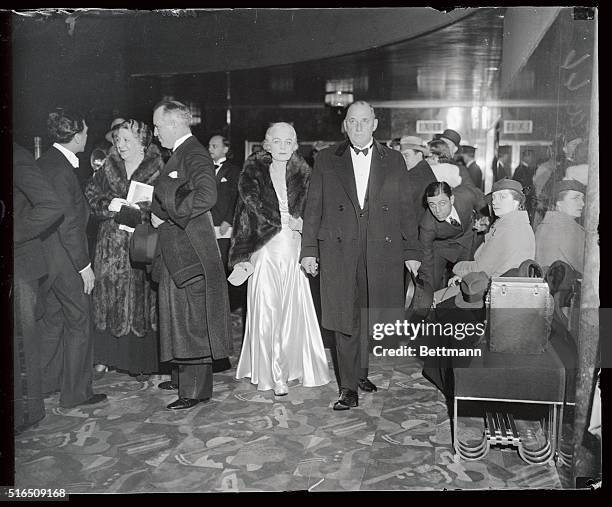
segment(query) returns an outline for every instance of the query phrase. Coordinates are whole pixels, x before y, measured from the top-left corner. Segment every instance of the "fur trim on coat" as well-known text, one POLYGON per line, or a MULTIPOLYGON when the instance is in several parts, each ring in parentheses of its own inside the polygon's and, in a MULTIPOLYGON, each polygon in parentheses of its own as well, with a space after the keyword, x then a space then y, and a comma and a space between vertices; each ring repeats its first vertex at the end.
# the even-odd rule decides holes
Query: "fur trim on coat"
MULTIPOLYGON (((253 154, 246 161, 238 183, 239 196, 234 217, 232 243, 229 255, 229 264, 231 268, 239 262, 248 261, 252 253, 258 250, 281 231, 281 219, 278 200, 270 175, 269 170, 272 160, 270 153, 264 151, 253 154)), ((310 180, 311 168, 298 153, 294 152, 287 164, 286 177, 287 192, 289 213, 295 218, 303 217, 308 187, 310 180)))

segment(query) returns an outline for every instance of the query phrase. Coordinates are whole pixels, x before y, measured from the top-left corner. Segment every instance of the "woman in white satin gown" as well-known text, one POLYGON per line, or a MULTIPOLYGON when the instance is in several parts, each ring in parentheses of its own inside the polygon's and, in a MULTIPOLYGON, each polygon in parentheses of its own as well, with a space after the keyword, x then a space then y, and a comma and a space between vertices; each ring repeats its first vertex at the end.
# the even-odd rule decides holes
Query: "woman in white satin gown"
POLYGON ((277 122, 268 129, 264 143, 264 151, 251 155, 246 162, 239 181, 239 197, 234 223, 230 262, 236 269, 252 269, 253 273, 248 281, 247 312, 244 340, 235 378, 249 377, 259 390, 273 390, 276 396, 288 394, 288 382, 297 379, 306 387, 322 386, 330 381, 329 370, 307 276, 301 269, 299 262, 302 216, 310 175, 310 167, 297 152, 297 137, 292 125, 277 122))

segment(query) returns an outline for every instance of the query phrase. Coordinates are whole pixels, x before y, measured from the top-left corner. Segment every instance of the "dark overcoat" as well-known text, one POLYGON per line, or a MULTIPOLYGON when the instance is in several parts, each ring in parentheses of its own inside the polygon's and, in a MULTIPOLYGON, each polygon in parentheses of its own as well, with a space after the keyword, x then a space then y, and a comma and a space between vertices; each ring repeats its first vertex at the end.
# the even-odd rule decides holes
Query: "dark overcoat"
MULTIPOLYGON (((320 261, 322 312, 322 326, 328 329, 348 334, 353 333, 354 303, 356 296, 356 277, 359 248, 359 205, 348 140, 319 152, 315 161, 305 208, 301 257, 317 257, 320 261)), ((404 285, 404 260, 421 260, 422 251, 418 241, 418 223, 415 218, 412 192, 405 190, 410 188, 409 173, 401 154, 374 141, 370 171, 368 196, 369 216, 367 238, 367 265, 369 312, 369 323, 377 322, 377 309, 403 309, 405 296, 404 285)))
POLYGON ((160 361, 181 360, 205 357, 220 358, 227 357, 231 351, 231 330, 229 316, 229 305, 225 275, 212 223, 210 211, 216 202, 217 192, 213 162, 208 152, 193 135, 178 147, 166 164, 156 186, 151 211, 165 222, 159 226, 159 241, 162 248, 164 241, 178 237, 171 228, 180 228, 198 256, 202 267, 203 282, 179 288, 167 273, 169 260, 162 257, 162 269, 167 271, 161 275, 159 295, 160 361), (179 188, 183 191, 188 187, 189 193, 180 197, 180 206, 176 198, 176 192, 179 188), (202 302, 201 308, 194 308, 194 301, 202 302), (177 178, 168 176, 176 170, 177 178))
MULTIPOLYGON (((97 237, 94 265, 96 277, 93 295, 93 314, 96 327, 100 330, 108 330, 113 336, 123 336, 131 332, 138 336, 145 336, 149 331, 157 329, 157 301, 156 292, 152 290, 149 277, 144 266, 135 266, 131 263, 129 252, 131 233, 120 229, 118 224, 114 219, 117 213, 107 209, 113 198, 127 198, 131 180, 154 186, 164 164, 159 150, 153 143, 146 150, 144 159, 128 180, 124 162, 113 147, 103 167, 96 172, 85 188, 85 195, 89 203, 93 215, 101 221, 97 237)), ((141 223, 147 223, 150 219, 150 202, 140 202, 139 205, 141 213, 141 223)))

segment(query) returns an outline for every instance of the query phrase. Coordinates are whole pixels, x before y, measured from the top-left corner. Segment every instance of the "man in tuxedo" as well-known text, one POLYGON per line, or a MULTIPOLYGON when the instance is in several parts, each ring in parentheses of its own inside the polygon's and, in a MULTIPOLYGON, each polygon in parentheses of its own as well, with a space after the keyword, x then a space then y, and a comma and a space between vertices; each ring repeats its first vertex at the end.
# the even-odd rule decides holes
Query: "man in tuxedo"
MULTIPOLYGON (((231 145, 226 137, 219 135, 214 135, 209 140, 208 149, 214 163, 217 186, 217 201, 211 210, 215 230, 224 268, 226 275, 229 275, 228 264, 228 255, 231 241, 230 237, 238 193, 238 180, 242 169, 228 160, 231 145)), ((228 283, 228 292, 230 303, 230 309, 242 307, 242 327, 244 333, 244 328, 246 309, 246 284, 236 287, 228 283)), ((220 360, 213 361, 213 372, 225 371, 231 367, 228 357, 220 360)))
POLYGON ((452 190, 448 184, 442 181, 430 184, 425 191, 426 200, 429 210, 423 217, 419 225, 419 237, 423 250, 423 261, 420 267, 419 272, 421 279, 429 283, 434 291, 446 287, 447 275, 447 264, 454 264, 459 261, 471 259, 475 235, 473 230, 475 213, 478 208, 478 202, 469 190, 460 186, 452 190))
POLYGON ((41 280, 48 275, 48 268, 44 253, 41 239, 57 228, 63 214, 63 206, 52 187, 46 180, 31 154, 19 145, 13 143, 14 265, 14 289, 13 293, 14 331, 13 341, 14 379, 13 385, 14 421, 15 432, 19 433, 45 417, 45 411, 42 391, 43 385, 40 366, 40 355, 41 349, 40 336, 36 328, 36 307, 42 308, 39 302, 41 280))
POLYGON ((93 289, 95 277, 90 261, 86 231, 89 215, 89 209, 74 171, 80 164, 76 154, 84 151, 87 140, 87 126, 83 116, 61 108, 49 114, 47 122, 49 136, 55 144, 36 161, 64 207, 64 218, 57 231, 44 240, 44 248, 49 265, 44 315, 39 323, 42 345, 41 355, 44 385, 48 393, 60 390, 60 406, 65 407, 98 403, 107 399, 105 394, 94 394, 92 389, 93 371, 93 343, 90 295, 93 289))
POLYGON ((378 124, 372 105, 358 100, 347 109, 344 125, 348 140, 323 150, 317 155, 311 178, 304 216, 301 263, 306 272, 314 276, 318 273, 319 261, 321 270, 322 326, 335 332, 340 394, 333 410, 345 410, 358 406, 358 388, 367 392, 377 391, 376 387, 368 378, 368 336, 373 323, 394 321, 392 317, 403 317, 404 291, 404 264, 416 275, 422 255, 417 236, 417 223, 414 218, 413 195, 409 182, 409 173, 401 153, 385 146, 371 137, 378 124))
POLYGON ((217 202, 217 187, 213 162, 208 151, 192 134, 190 128, 191 113, 185 105, 176 101, 163 101, 154 108, 153 118, 154 132, 162 146, 172 150, 172 155, 165 165, 156 185, 151 210, 151 224, 159 230, 160 255, 156 260, 153 270, 159 274, 159 309, 160 359, 173 365, 172 380, 159 385, 163 390, 178 387, 178 399, 166 407, 171 410, 188 409, 212 397, 212 360, 226 358, 231 350, 231 334, 225 272, 216 239, 210 211, 217 202))

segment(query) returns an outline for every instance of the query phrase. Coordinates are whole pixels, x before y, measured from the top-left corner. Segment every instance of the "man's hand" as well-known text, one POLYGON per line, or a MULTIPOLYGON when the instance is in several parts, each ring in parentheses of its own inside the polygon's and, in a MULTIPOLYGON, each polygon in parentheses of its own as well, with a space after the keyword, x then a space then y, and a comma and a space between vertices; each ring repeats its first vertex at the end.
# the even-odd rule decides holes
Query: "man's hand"
POLYGON ((451 287, 455 285, 459 285, 461 281, 462 278, 460 276, 456 275, 453 276, 453 277, 449 279, 448 283, 448 287, 451 287))
POLYGON ((406 268, 412 272, 416 277, 421 264, 421 262, 420 261, 412 260, 406 260, 405 263, 406 268))
POLYGON ((318 272, 318 263, 316 257, 304 257, 301 261, 301 265, 305 272, 313 276, 317 276, 318 272))
POLYGON ((113 198, 110 203, 108 207, 108 210, 112 212, 116 212, 120 211, 121 207, 124 205, 129 205, 128 201, 126 199, 118 198, 113 198))
POLYGON ((225 221, 224 221, 220 224, 219 228, 219 232, 221 235, 225 235, 231 226, 232 225, 225 221))
POLYGON ((84 294, 91 294, 94 287, 95 275, 90 264, 87 268, 80 272, 83 281, 84 287, 84 294))
POLYGON ((158 228, 164 221, 151 212, 151 223, 154 228, 158 228))
POLYGON ((288 224, 291 229, 295 231, 302 232, 303 223, 303 219, 301 217, 295 218, 291 216, 290 215, 288 224))

